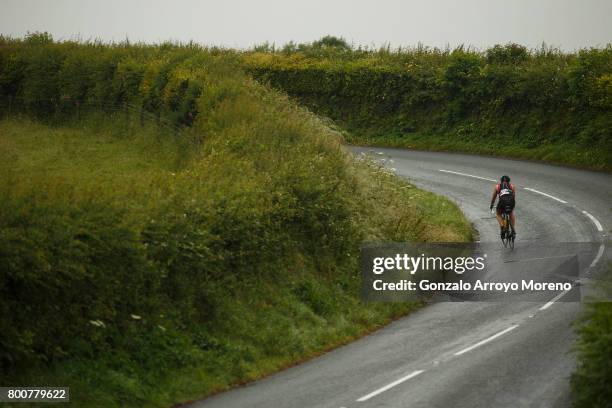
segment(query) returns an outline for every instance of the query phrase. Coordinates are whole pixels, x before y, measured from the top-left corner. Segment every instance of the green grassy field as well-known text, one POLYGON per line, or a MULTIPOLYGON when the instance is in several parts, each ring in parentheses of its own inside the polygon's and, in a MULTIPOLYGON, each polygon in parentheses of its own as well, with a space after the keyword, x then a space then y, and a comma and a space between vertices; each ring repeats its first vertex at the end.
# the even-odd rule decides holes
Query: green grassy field
POLYGON ((42 183, 50 189, 52 184, 78 187, 94 192, 101 191, 105 194, 110 191, 128 198, 128 191, 144 185, 149 185, 156 177, 178 171, 183 167, 177 146, 169 140, 163 139, 156 134, 156 128, 149 129, 152 134, 145 134, 139 129, 138 134, 117 136, 112 131, 103 129, 95 130, 64 127, 50 127, 35 122, 25 117, 15 119, 8 119, 1 122, 0 133, 0 170, 4 177, 3 181, 14 188, 16 180, 22 180, 26 173, 32 188, 42 183))

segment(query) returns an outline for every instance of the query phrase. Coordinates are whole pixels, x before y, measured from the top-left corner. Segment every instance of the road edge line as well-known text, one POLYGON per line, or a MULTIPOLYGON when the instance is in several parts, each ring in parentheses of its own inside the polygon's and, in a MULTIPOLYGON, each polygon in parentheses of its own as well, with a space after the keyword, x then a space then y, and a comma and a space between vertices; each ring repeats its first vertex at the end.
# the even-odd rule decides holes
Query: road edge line
POLYGON ((599 232, 603 232, 603 227, 599 220, 593 216, 593 215, 588 212, 584 210, 582 210, 582 213, 586 215, 595 225, 597 229, 599 232))

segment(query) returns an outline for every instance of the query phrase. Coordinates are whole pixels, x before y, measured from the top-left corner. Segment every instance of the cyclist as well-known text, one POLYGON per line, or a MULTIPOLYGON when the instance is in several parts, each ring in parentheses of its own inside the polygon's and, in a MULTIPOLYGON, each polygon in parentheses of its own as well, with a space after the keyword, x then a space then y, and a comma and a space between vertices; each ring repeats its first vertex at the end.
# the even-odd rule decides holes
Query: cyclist
POLYGON ((500 179, 500 183, 496 184, 491 199, 490 210, 492 211, 496 198, 500 197, 496 209, 496 217, 500 226, 500 232, 503 239, 503 222, 501 214, 506 207, 511 207, 510 218, 510 222, 513 228, 513 236, 516 236, 515 217, 514 212, 516 193, 514 185, 510 183, 510 179, 507 175, 503 175, 500 179))

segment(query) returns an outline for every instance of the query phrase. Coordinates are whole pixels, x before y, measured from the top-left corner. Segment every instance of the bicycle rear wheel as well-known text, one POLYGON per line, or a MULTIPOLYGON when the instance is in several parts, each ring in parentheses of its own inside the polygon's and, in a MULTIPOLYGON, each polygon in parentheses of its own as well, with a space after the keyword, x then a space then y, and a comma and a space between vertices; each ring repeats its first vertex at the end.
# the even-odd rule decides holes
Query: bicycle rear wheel
POLYGON ((509 243, 510 243, 509 224, 506 212, 502 214, 503 222, 503 229, 502 238, 501 236, 502 243, 505 248, 508 247, 509 243))

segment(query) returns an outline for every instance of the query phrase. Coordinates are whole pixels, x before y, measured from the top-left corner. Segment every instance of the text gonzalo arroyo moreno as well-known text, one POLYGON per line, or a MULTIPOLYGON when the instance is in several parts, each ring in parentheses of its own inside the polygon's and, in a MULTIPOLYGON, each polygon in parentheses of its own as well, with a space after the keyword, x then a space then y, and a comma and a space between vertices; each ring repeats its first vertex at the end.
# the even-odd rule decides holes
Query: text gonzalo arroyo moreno
POLYGON ((562 291, 571 289, 572 284, 568 282, 540 282, 523 279, 519 282, 487 282, 480 279, 475 279, 471 281, 461 279, 452 281, 433 281, 425 278, 413 279, 397 279, 393 281, 385 281, 382 277, 383 273, 391 271, 401 271, 412 276, 419 272, 436 271, 451 271, 458 275, 462 275, 467 272, 482 272, 485 268, 487 255, 472 257, 455 257, 427 256, 423 254, 416 256, 411 256, 407 254, 397 254, 392 257, 372 257, 372 273, 381 277, 373 280, 371 289, 375 291, 419 291, 423 292, 436 291, 449 291, 453 292, 466 291, 482 291, 507 293, 511 291, 562 291))

